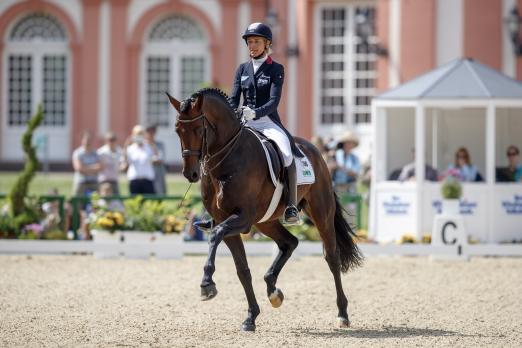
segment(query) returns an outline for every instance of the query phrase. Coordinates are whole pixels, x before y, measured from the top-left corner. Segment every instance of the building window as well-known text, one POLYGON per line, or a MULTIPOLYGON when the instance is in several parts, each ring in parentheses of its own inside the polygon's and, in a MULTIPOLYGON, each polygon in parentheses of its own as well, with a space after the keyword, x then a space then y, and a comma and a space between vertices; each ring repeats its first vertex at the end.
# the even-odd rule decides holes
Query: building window
POLYGON ((57 20, 46 14, 36 13, 24 17, 14 25, 9 34, 6 46, 8 79, 7 84, 7 94, 8 106, 7 111, 8 125, 13 127, 25 125, 33 114, 37 104, 43 103, 44 115, 43 125, 54 127, 65 126, 67 121, 67 43, 67 37, 63 27, 57 20))
POLYGON ((143 111, 144 115, 144 121, 157 123, 160 127, 169 127, 173 121, 169 104, 165 102, 165 91, 168 91, 178 99, 185 99, 199 89, 203 87, 209 76, 209 54, 208 45, 202 29, 195 21, 188 17, 180 15, 172 15, 158 21, 153 25, 147 35, 147 40, 144 46, 144 79, 145 83, 143 111))
POLYGON ((8 61, 8 124, 11 126, 20 126, 26 124, 31 116, 31 107, 32 101, 31 97, 32 79, 32 57, 29 55, 10 55, 8 61))
POLYGON ((149 121, 165 127, 169 125, 168 114, 169 116, 169 104, 165 102, 165 91, 169 91, 170 79, 170 57, 147 57, 147 80, 146 103, 146 110, 149 121))
MULTIPOLYGON (((371 122, 371 113, 370 108, 371 100, 375 93, 376 65, 376 55, 370 51, 368 45, 357 36, 356 17, 364 13, 373 24, 375 20, 375 9, 371 6, 344 5, 340 6, 322 6, 318 7, 319 15, 319 77, 319 104, 320 126, 364 124, 371 122)), ((370 44, 376 40, 373 32, 369 39, 370 44)))

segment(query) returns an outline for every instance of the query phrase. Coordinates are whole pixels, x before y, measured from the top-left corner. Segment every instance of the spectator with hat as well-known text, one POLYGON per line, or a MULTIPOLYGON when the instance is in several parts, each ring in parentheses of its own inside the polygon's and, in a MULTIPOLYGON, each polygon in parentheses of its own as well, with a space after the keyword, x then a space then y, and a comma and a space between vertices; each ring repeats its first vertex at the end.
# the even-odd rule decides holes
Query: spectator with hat
POLYGON ((361 168, 360 161, 357 155, 352 152, 359 144, 359 140, 355 133, 348 131, 338 138, 337 150, 335 152, 335 163, 333 167, 333 183, 335 191, 342 193, 346 192, 349 193, 357 193, 356 184, 361 168))

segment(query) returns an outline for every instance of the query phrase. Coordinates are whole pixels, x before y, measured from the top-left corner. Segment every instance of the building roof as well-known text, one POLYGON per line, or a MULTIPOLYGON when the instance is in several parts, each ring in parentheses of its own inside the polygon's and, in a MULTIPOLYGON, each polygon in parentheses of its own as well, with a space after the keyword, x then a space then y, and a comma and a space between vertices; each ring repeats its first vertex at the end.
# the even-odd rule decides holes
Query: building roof
POLYGON ((465 99, 512 98, 522 98, 522 83, 507 76, 490 67, 480 63, 470 58, 462 58, 454 60, 431 71, 377 96, 377 99, 465 99))

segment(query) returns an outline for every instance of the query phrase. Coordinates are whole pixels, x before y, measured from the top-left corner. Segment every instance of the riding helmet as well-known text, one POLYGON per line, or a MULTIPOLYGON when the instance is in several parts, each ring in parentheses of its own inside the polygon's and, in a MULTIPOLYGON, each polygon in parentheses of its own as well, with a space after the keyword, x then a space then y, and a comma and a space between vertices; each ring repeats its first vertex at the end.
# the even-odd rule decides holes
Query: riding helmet
POLYGON ((272 32, 269 26, 259 22, 257 22, 249 25, 242 37, 245 41, 246 43, 247 38, 250 36, 259 36, 269 40, 272 41, 272 32))

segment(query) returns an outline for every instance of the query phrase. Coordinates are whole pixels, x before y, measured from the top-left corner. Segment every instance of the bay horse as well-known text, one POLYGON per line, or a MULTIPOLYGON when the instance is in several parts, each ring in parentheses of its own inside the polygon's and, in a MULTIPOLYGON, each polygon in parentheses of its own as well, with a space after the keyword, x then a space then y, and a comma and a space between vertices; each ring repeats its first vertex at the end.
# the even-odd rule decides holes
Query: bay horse
MULTIPOLYGON (((259 223, 269 206, 274 189, 268 169, 264 150, 256 135, 247 130, 228 102, 228 97, 219 89, 205 88, 195 93, 187 100, 180 102, 167 93, 171 104, 178 112, 175 129, 181 141, 183 164, 183 174, 191 184, 201 179, 201 192, 203 204, 215 222, 209 237, 209 251, 201 284, 201 300, 210 300, 218 294, 212 277, 215 270, 215 258, 218 245, 223 240, 231 251, 239 279, 245 291, 248 303, 248 314, 240 329, 244 331, 255 331, 255 321, 260 312, 255 296, 243 243, 240 234, 249 232, 252 226, 274 240, 280 250, 264 277, 267 287, 267 295, 273 307, 277 308, 283 303, 284 295, 276 286, 277 279, 283 267, 298 244, 298 240, 278 220, 284 212, 285 205, 282 198, 272 217, 267 222, 259 223)), ((294 138, 298 147, 311 160, 316 179, 312 185, 298 186, 298 202, 316 226, 323 242, 325 258, 333 275, 337 294, 338 320, 339 327, 349 327, 350 323, 347 308, 348 302, 342 288, 341 273, 361 264, 362 256, 354 240, 355 235, 343 216, 343 209, 332 187, 328 168, 320 153, 312 144, 301 138, 294 138)))

